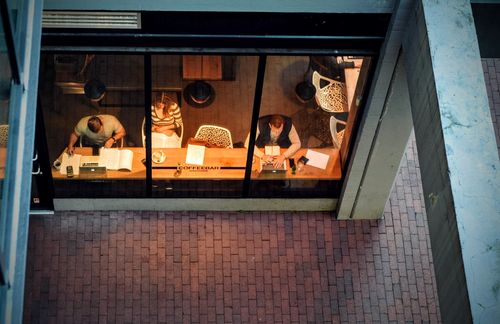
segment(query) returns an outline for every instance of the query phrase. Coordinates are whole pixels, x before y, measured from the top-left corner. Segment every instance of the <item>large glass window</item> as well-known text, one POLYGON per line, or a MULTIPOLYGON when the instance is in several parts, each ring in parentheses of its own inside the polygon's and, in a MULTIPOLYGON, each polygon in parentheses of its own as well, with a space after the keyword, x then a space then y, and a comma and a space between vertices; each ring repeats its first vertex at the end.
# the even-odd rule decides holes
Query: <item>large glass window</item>
MULTIPOLYGON (((9 59, 9 49, 6 42, 6 37, 2 21, 3 17, 0 15, 0 99, 0 205, 2 205, 4 186, 4 181, 6 174, 7 148, 8 146, 9 120, 9 113, 10 97, 12 77, 12 72, 9 59)), ((5 267, 6 262, 4 252, 4 236, 9 233, 5 233, 7 220, 4 213, 3 208, 0 212, 0 286, 5 283, 7 275, 5 267)))
POLYGON ((2 198, 4 178, 5 178, 5 171, 7 156, 8 133, 9 129, 9 109, 12 74, 9 61, 8 50, 5 38, 5 34, 1 22, 0 23, 0 66, 3 68, 0 68, 0 199, 2 198))
POLYGON ((247 150, 243 147, 244 140, 250 129, 254 97, 258 58, 254 56, 188 55, 157 55, 153 57, 152 69, 153 85, 151 118, 152 122, 153 166, 153 196, 161 197, 241 197, 247 157, 247 150), (192 159, 199 150, 203 151, 198 160, 192 159))
POLYGON ((55 197, 140 197, 145 195, 146 168, 143 162, 145 155, 141 134, 141 124, 144 118, 144 58, 139 55, 109 55, 89 53, 85 54, 42 54, 40 80, 41 106, 43 111, 50 161, 54 164, 53 173, 55 197), (101 146, 107 149, 100 150, 101 146))
POLYGON ((55 163, 52 174, 54 179, 56 197, 332 197, 338 195, 362 100, 371 58, 347 56, 271 56, 215 55, 159 54, 150 56, 120 55, 88 54, 43 54, 40 80, 40 90, 50 159, 55 163), (113 154, 120 154, 121 166, 110 166, 113 154), (97 117, 98 130, 93 130, 91 117, 97 117), (108 133, 102 139, 97 135, 107 129, 108 133), (99 150, 99 146, 114 146, 109 150, 99 150), (73 166, 72 174, 66 167, 73 166), (127 134, 123 137, 121 126, 127 134))
POLYGON ((260 197, 276 196, 287 197, 334 197, 338 192, 342 175, 341 149, 346 155, 348 143, 357 109, 352 109, 353 105, 357 107, 360 97, 355 95, 363 60, 361 57, 324 56, 270 56, 267 61, 262 100, 256 138, 254 170, 252 177, 251 196, 260 197))

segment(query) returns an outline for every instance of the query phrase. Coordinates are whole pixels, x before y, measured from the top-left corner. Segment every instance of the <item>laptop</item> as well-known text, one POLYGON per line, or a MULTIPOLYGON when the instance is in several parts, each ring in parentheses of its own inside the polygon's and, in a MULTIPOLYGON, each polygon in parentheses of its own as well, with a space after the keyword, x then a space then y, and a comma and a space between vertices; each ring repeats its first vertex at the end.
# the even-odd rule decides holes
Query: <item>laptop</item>
POLYGON ((101 164, 99 160, 99 156, 82 156, 80 160, 79 174, 79 178, 106 178, 106 166, 101 164))
POLYGON ((277 178, 286 177, 287 165, 286 160, 285 163, 283 163, 281 167, 276 167, 271 163, 261 163, 261 166, 260 175, 267 178, 277 178))

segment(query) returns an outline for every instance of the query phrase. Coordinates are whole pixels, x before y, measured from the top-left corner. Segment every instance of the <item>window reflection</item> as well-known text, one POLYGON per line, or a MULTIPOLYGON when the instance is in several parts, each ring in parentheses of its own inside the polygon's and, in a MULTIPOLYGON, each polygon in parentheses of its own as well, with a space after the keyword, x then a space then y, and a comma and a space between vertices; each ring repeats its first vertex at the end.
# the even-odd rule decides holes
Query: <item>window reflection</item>
POLYGON ((145 156, 141 134, 141 123, 144 118, 144 66, 143 57, 138 55, 109 55, 89 53, 85 54, 43 54, 41 58, 40 84, 41 104, 43 111, 50 160, 54 167, 52 171, 56 197, 140 197, 145 195, 145 166, 141 161, 145 156), (71 166, 72 170, 68 170, 66 166, 71 166), (106 148, 105 153, 100 148, 106 148))
POLYGON ((152 102, 158 102, 157 98, 162 98, 166 105, 160 104, 162 111, 158 112, 158 108, 153 106, 151 111, 153 164, 153 196, 158 197, 241 197, 247 156, 247 151, 243 146, 244 139, 250 129, 254 97, 258 58, 246 56, 212 55, 154 55, 152 61, 152 70, 153 86, 152 102), (176 131, 171 138, 157 134, 159 117, 163 114, 165 127, 176 131), (171 112, 165 111, 167 104, 171 107, 171 112), (176 135, 180 137, 180 142, 176 141, 176 135), (158 141, 159 136, 165 140, 158 141))
POLYGON ((3 183, 5 175, 5 170, 7 155, 8 134, 9 128, 8 122, 9 118, 9 106, 10 100, 11 80, 12 76, 4 33, 2 25, 0 20, 0 98, 0 200, 2 197, 3 187, 3 183))
MULTIPOLYGON (((333 197, 338 193, 345 163, 364 90, 370 59, 366 57, 308 56, 269 56, 267 60, 255 138, 250 138, 259 56, 208 55, 151 55, 151 92, 145 93, 144 67, 143 56, 88 54, 43 54, 40 80, 40 88, 51 161, 59 161, 63 165, 53 169, 56 195, 90 197, 140 197, 146 195, 146 168, 152 168, 152 197, 242 197, 248 188, 251 197, 333 197), (62 151, 85 157, 103 154, 92 147, 97 145, 131 151, 132 157, 127 167, 105 168, 103 173, 69 175, 62 160, 62 151), (151 145, 151 165, 147 165, 146 153, 147 143, 151 145), (250 143, 255 144, 251 161, 247 161, 250 143), (251 166, 249 179, 245 179, 247 163, 251 166), (152 106, 144 108, 146 95, 152 106)), ((82 158, 88 165, 101 167, 102 161, 82 158)), ((83 161, 74 165, 81 173, 83 161)))
POLYGON ((338 186, 338 181, 342 179, 342 153, 348 155, 347 143, 357 112, 357 101, 353 99, 362 97, 358 85, 359 74, 364 61, 364 57, 330 56, 268 56, 260 115, 255 142, 255 157, 258 161, 256 170, 252 175, 252 196, 264 197, 270 195, 308 197, 312 189, 317 196, 331 196, 338 186))

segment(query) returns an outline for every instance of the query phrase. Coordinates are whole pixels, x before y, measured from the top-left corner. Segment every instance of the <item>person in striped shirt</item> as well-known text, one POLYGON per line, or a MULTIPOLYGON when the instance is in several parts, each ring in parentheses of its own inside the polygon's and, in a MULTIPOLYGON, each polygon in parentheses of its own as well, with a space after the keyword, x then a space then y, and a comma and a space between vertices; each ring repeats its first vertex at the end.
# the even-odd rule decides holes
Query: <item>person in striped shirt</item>
POLYGON ((166 95, 165 93, 161 93, 155 100, 153 103, 151 114, 152 122, 152 131, 165 134, 172 140, 179 141, 179 137, 176 132, 176 129, 182 127, 182 119, 180 109, 177 103, 166 95))

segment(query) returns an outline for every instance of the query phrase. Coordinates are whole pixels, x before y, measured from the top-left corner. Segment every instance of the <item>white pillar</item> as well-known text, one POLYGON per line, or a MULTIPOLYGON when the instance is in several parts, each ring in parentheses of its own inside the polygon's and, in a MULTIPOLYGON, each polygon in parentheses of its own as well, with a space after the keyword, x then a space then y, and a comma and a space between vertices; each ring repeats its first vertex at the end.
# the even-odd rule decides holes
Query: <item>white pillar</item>
POLYGON ((404 43, 407 76, 427 214, 442 319, 444 323, 470 322, 481 323, 498 323, 500 312, 500 183, 498 172, 500 166, 488 101, 470 2, 466 0, 419 0, 409 22, 408 33, 404 43))

